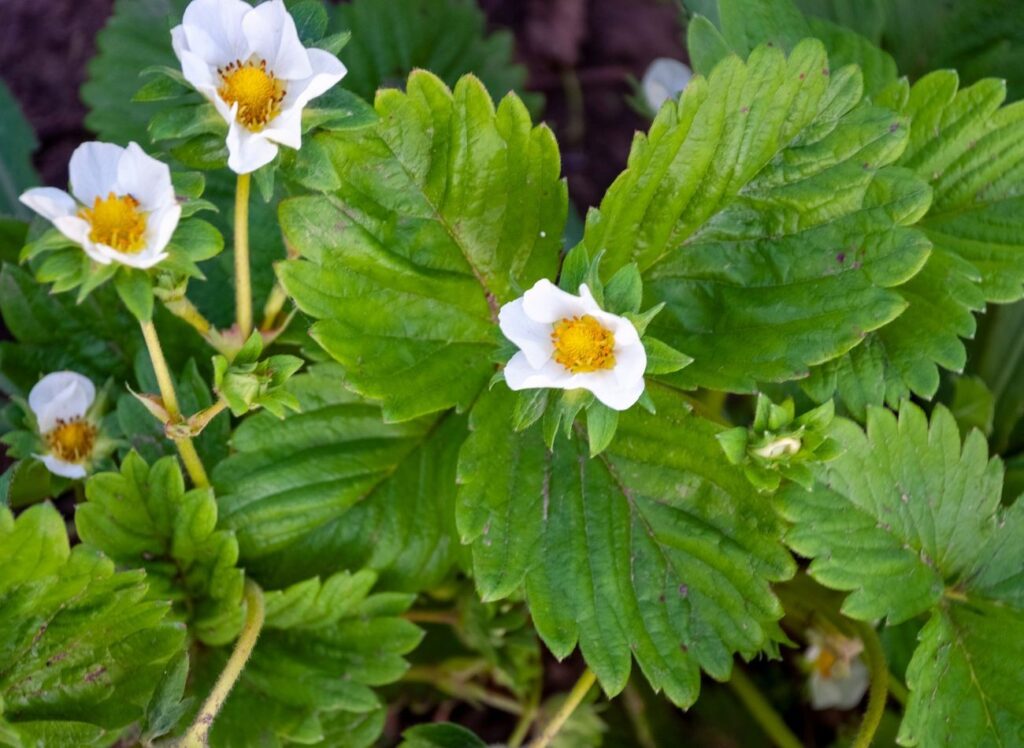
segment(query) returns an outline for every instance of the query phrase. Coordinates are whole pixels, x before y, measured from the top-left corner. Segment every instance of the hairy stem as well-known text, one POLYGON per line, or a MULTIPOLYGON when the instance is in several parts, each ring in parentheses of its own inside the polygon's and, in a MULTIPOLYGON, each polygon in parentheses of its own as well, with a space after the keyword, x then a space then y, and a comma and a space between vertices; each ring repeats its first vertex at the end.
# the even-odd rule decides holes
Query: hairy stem
POLYGON ((900 705, 905 707, 909 697, 909 693, 906 686, 890 671, 888 674, 888 685, 890 694, 900 705))
POLYGON ((247 608, 245 623, 231 655, 225 667, 190 728, 178 743, 178 748, 203 748, 208 745, 209 732, 213 722, 242 671, 252 652, 262 628, 265 615, 263 592, 253 580, 247 579, 245 589, 245 600, 247 608))
POLYGON ((520 748, 528 733, 538 713, 542 694, 543 682, 539 676, 535 681, 521 714, 507 744, 508 748, 520 748))
POLYGON ((246 340, 252 331, 253 321, 248 229, 248 217, 251 174, 240 174, 237 179, 234 222, 234 253, 236 309, 236 322, 242 341, 246 340))
POLYGON ((801 748, 802 744, 791 731, 778 713, 746 674, 739 666, 734 666, 732 676, 728 683, 730 687, 774 745, 780 748, 801 748))
POLYGON ((546 725, 539 738, 532 744, 532 748, 545 748, 557 735, 565 723, 587 695, 596 680, 596 674, 588 668, 583 673, 568 695, 565 701, 554 716, 546 725))
MULTIPOLYGON (((172 423, 180 422, 182 417, 173 382, 156 329, 152 321, 140 323, 151 361, 157 380, 163 405, 172 423)), ((191 439, 187 437, 180 437, 173 440, 194 486, 201 488, 209 487, 210 483, 204 467, 191 439)))
POLYGON ((865 653, 870 674, 870 684, 868 704, 861 726, 851 748, 868 748, 871 744, 884 712, 887 699, 890 676, 881 642, 873 626, 868 623, 857 621, 854 624, 865 648, 865 653))
POLYGON ((225 410, 228 406, 226 401, 222 399, 218 399, 214 404, 207 408, 192 416, 188 420, 188 425, 195 436, 203 431, 215 417, 225 410))

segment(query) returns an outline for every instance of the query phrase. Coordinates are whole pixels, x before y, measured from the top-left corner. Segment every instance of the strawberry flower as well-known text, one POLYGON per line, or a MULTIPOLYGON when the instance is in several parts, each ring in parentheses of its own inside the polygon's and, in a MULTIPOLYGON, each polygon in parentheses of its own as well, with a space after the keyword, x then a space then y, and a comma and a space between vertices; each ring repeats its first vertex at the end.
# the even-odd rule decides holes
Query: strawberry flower
POLYGON ((546 279, 541 279, 521 297, 504 305, 498 314, 501 332, 520 349, 508 362, 504 371, 505 380, 511 390, 542 388, 587 389, 603 404, 615 410, 626 410, 639 400, 644 390, 644 373, 647 366, 647 355, 637 329, 629 319, 605 311, 599 306, 587 284, 580 284, 578 296, 562 290, 546 279))
POLYGON ((176 198, 168 166, 148 155, 134 141, 126 148, 109 143, 87 142, 78 147, 72 155, 69 168, 71 194, 53 187, 31 188, 21 195, 20 201, 51 222, 66 237, 80 246, 91 259, 102 265, 117 263, 142 270, 153 267, 168 257, 166 248, 180 220, 181 208, 176 198))
POLYGON ((297 150, 301 144, 301 112, 309 101, 330 89, 345 75, 346 69, 337 57, 324 50, 304 47, 300 41, 295 23, 281 0, 270 0, 254 7, 243 0, 193 0, 185 10, 182 24, 172 29, 172 43, 186 80, 213 104, 229 126, 227 141, 229 167, 238 174, 251 172, 274 160, 280 144, 297 150))
POLYGON ((99 434, 98 425, 88 416, 96 398, 96 388, 89 379, 73 371, 61 371, 46 375, 30 391, 28 401, 29 407, 35 417, 45 452, 34 456, 43 462, 47 469, 59 476, 74 479, 84 478, 87 473, 86 466, 93 457, 99 434))

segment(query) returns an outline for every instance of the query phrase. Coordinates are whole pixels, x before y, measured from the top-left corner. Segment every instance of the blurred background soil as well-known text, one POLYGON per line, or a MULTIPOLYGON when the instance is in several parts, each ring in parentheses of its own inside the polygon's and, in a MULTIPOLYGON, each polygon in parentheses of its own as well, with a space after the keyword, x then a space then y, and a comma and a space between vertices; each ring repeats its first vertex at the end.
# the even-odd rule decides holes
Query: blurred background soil
MULTIPOLYGON (((562 150, 563 167, 574 203, 582 214, 588 206, 597 204, 610 182, 624 167, 634 132, 646 126, 625 100, 631 91, 628 76, 639 79, 650 61, 661 55, 685 60, 678 9, 671 0, 480 0, 493 28, 509 28, 517 37, 517 56, 530 70, 528 87, 546 96, 545 120, 554 128, 562 150)), ((45 183, 64 186, 69 155, 78 144, 92 137, 82 124, 86 111, 77 93, 86 75, 86 66, 94 51, 94 38, 111 12, 114 0, 0 0, 0 75, 11 88, 38 134, 41 145, 34 158, 45 183)))

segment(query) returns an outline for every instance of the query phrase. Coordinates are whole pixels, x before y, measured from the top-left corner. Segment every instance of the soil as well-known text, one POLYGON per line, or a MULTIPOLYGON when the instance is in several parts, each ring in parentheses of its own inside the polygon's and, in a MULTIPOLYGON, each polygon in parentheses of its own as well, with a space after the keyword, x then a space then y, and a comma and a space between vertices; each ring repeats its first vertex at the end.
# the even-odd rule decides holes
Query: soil
MULTIPOLYGON (((662 55, 685 60, 677 5, 669 0, 481 0, 493 28, 509 28, 517 38, 517 54, 530 70, 528 88, 544 93, 547 103, 544 117, 557 134, 573 202, 581 213, 598 202, 609 184, 624 167, 634 133, 647 125, 629 106, 630 76, 638 80, 651 60, 662 55)), ((112 10, 113 0, 0 0, 0 76, 11 88, 37 132, 41 144, 34 158, 45 184, 66 185, 66 168, 72 149, 91 136, 82 124, 86 110, 77 95, 94 49, 94 37, 112 10)))

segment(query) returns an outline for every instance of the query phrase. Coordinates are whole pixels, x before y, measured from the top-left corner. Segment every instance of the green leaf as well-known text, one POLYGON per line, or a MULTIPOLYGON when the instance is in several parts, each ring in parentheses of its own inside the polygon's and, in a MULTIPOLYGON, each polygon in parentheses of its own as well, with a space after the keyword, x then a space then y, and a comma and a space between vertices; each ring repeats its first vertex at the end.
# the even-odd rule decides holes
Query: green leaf
POLYGON ((436 724, 418 725, 407 730, 403 734, 403 739, 400 748, 486 748, 487 744, 470 731, 458 725, 450 723, 438 723, 436 724))
POLYGON ((494 99, 499 99, 513 91, 518 92, 533 113, 540 108, 541 100, 537 94, 524 94, 527 72, 524 66, 513 61, 514 38, 506 30, 487 34, 487 19, 476 3, 459 0, 354 0, 334 10, 333 29, 351 31, 352 37, 340 55, 349 70, 341 85, 370 101, 380 87, 401 87, 411 71, 418 69, 429 70, 451 86, 464 75, 471 73, 479 77, 494 99))
POLYGON ((987 436, 992 433, 995 405, 995 400, 992 393, 979 377, 958 377, 954 382, 954 391, 953 400, 950 408, 960 427, 962 436, 975 427, 987 436))
POLYGON ((191 634, 205 644, 221 645, 232 641, 241 629, 243 609, 241 604, 244 574, 237 566, 238 546, 232 532, 215 529, 219 507, 210 488, 187 491, 176 457, 164 457, 151 466, 133 452, 122 462, 120 472, 94 474, 86 483, 87 501, 76 510, 76 526, 83 541, 101 550, 123 568, 144 568, 150 581, 152 597, 176 601, 176 617, 189 623, 191 634))
MULTIPOLYGON (((912 393, 930 399, 940 386, 938 366, 962 373, 967 359, 963 339, 975 335, 975 314, 989 302, 1003 303, 1024 298, 1024 199, 1019 192, 1024 180, 1024 152, 1018 153, 1014 146, 1024 138, 1024 103, 999 108, 1006 96, 1005 82, 989 78, 959 92, 957 73, 943 70, 925 76, 908 91, 894 88, 893 97, 902 100, 901 113, 911 118, 910 140, 899 162, 932 184, 934 197, 930 209, 918 225, 934 246, 924 270, 899 290, 909 303, 907 310, 891 324, 870 336, 874 341, 872 376, 857 378, 853 368, 864 368, 855 363, 837 365, 835 386, 853 413, 863 418, 862 402, 894 405, 912 393)), ((831 394, 826 386, 818 395, 831 394)))
POLYGON ((495 110, 483 86, 474 77, 463 78, 452 93, 435 77, 421 70, 410 77, 406 93, 382 90, 375 101, 380 120, 377 128, 319 135, 317 140, 330 154, 342 187, 329 196, 292 198, 281 205, 281 223, 288 241, 304 259, 285 263, 278 273, 301 310, 318 320, 310 334, 345 367, 349 385, 368 398, 382 399, 386 419, 403 420, 451 407, 466 409, 494 373, 487 354, 499 343, 496 309, 539 278, 554 276, 567 203, 565 184, 559 178, 559 157, 553 136, 545 126, 534 128, 520 100, 507 96, 495 110), (366 313, 372 297, 373 314, 366 313))
POLYGON ((128 104, 132 97, 144 82, 139 72, 156 65, 165 65, 176 70, 180 67, 173 53, 169 30, 177 22, 188 0, 116 0, 112 16, 96 38, 97 54, 88 64, 88 78, 81 90, 81 96, 89 110, 85 125, 103 140, 114 142, 138 141, 141 145, 149 142, 147 126, 153 114, 168 106, 166 102, 128 104))
POLYGON ((189 660, 187 651, 183 651, 168 663, 147 707, 145 718, 145 727, 142 739, 144 743, 151 741, 170 732, 192 706, 193 699, 184 697, 184 693, 189 667, 189 660))
POLYGON ((344 568, 359 569, 365 566, 380 571, 382 588, 416 591, 437 584, 453 565, 458 548, 453 525, 454 484, 456 452, 465 436, 465 420, 451 415, 396 424, 381 423, 381 409, 345 391, 341 367, 322 363, 291 379, 286 388, 297 397, 302 410, 282 420, 263 412, 247 418, 232 436, 235 454, 219 465, 213 475, 219 498, 222 526, 236 531, 243 565, 262 583, 278 586, 344 568))
POLYGON ((609 695, 620 692, 628 677, 633 656, 652 685, 677 704, 690 705, 697 697, 701 667, 716 679, 727 679, 736 651, 748 659, 763 651, 773 652, 781 634, 775 623, 783 612, 769 585, 791 575, 795 567, 777 539, 781 530, 770 506, 751 489, 741 471, 729 464, 714 436, 720 428, 691 414, 679 394, 657 386, 651 390, 658 416, 634 409, 621 414, 616 439, 600 459, 587 459, 584 439, 558 443, 555 453, 547 450, 538 427, 513 435, 508 428, 514 395, 500 387, 483 395, 471 414, 471 434, 460 455, 457 521, 462 542, 472 545, 474 578, 484 601, 511 596, 523 585, 537 632, 557 657, 566 657, 577 644, 609 695))
POLYGON ((52 295, 25 270, 15 265, 5 263, 0 271, 0 312, 4 324, 15 340, 0 342, 0 386, 7 392, 26 395, 42 375, 54 371, 70 369, 78 372, 98 383, 110 377, 120 382, 129 378, 134 354, 144 346, 136 322, 119 301, 112 288, 101 288, 78 305, 69 295, 52 295))
POLYGON ((841 355, 862 340, 866 332, 892 321, 907 305, 895 287, 907 282, 924 264, 930 247, 922 234, 909 228, 928 207, 930 188, 906 170, 889 167, 907 145, 907 123, 888 111, 862 102, 861 74, 854 67, 832 69, 819 41, 799 42, 787 59, 778 48, 758 47, 745 64, 736 57, 726 58, 707 79, 693 79, 676 106, 663 107, 647 135, 636 138, 628 167, 588 219, 584 241, 592 253, 604 249, 606 273, 635 261, 644 275, 645 303, 666 302, 666 307, 651 324, 651 333, 695 360, 671 379, 678 384, 751 392, 758 381, 780 381, 806 375, 810 366, 841 355))
POLYGON ((866 433, 849 421, 837 421, 833 434, 847 450, 821 474, 822 482, 812 491, 789 489, 780 494, 781 510, 794 524, 786 539, 797 552, 813 559, 809 573, 828 588, 851 591, 841 608, 846 615, 865 621, 885 616, 892 625, 930 611, 930 618, 906 673, 911 695, 901 733, 901 745, 932 745, 938 740, 957 745, 1012 745, 1017 741, 1024 712, 1024 678, 1017 667, 1024 616, 1024 503, 1004 510, 1000 502, 1004 466, 997 458, 989 459, 984 436, 973 430, 962 443, 956 421, 945 407, 937 405, 930 422, 917 406, 905 401, 897 417, 886 409, 868 408, 866 433))
POLYGON ((84 745, 98 739, 105 730, 116 731, 140 717, 162 672, 163 664, 182 649, 184 628, 167 620, 168 602, 145 600, 146 584, 142 572, 115 573, 113 564, 101 555, 80 545, 70 550, 62 517, 50 504, 31 507, 15 520, 9 511, 0 507, 0 710, 0 730, 12 730, 27 745, 84 745))
POLYGON ((934 613, 919 635, 920 644, 907 670, 907 682, 911 695, 898 738, 900 745, 927 746, 943 744, 981 746, 1011 746, 1020 744, 1024 712, 1024 700, 1021 689, 1024 684, 1019 664, 1024 656, 1024 613, 980 600, 966 605, 954 604, 934 613))
POLYGON ((23 191, 38 184, 39 179, 31 162, 31 157, 38 144, 34 132, 22 113, 17 101, 6 85, 0 80, 0 215, 8 215, 26 219, 32 217, 33 213, 17 200, 23 191))
MULTIPOLYGON (((390 593, 368 594, 376 575, 365 571, 352 575, 342 572, 323 580, 309 579, 284 590, 267 592, 268 616, 256 648, 212 728, 210 744, 215 748, 222 746, 282 745, 292 742, 336 745, 346 748, 371 745, 383 726, 383 708, 372 688, 397 681, 409 666, 402 656, 417 646, 423 634, 415 625, 399 617, 412 601, 410 596, 390 593), (327 732, 334 731, 335 739, 326 740, 327 732)), ((196 665, 196 692, 207 694, 230 652, 227 648, 209 650, 196 665)))
MULTIPOLYGON (((823 18, 805 16, 792 0, 717 0, 717 21, 715 25, 702 17, 688 27, 688 48, 697 50, 697 55, 691 55, 695 72, 707 74, 730 53, 745 57, 760 44, 767 42, 786 51, 792 50, 803 38, 815 37, 822 41, 835 68, 850 64, 858 65, 862 71, 867 92, 872 95, 897 79, 897 68, 894 59, 874 43, 857 32, 823 18)), ((858 13, 863 16, 863 3, 858 3, 858 13)))

